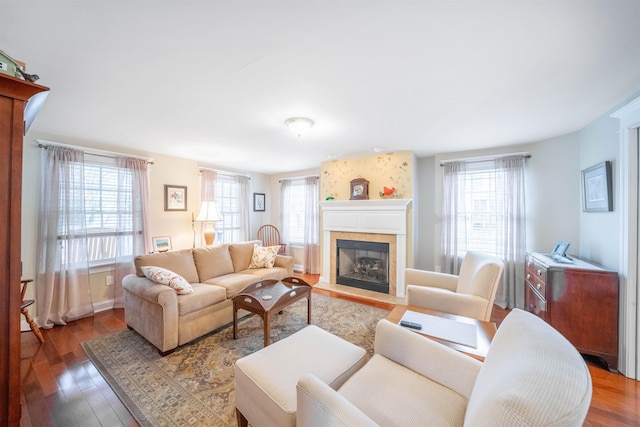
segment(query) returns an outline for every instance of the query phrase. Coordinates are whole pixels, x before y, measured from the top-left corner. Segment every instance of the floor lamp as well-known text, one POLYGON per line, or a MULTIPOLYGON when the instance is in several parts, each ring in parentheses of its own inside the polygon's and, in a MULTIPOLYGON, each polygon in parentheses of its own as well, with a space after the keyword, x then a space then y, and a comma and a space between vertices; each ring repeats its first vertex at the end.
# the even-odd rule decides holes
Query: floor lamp
POLYGON ((206 246, 212 246, 214 242, 215 238, 215 230, 213 226, 213 222, 223 220, 219 213, 216 202, 212 201, 208 201, 206 202, 202 202, 200 212, 195 220, 206 223, 206 227, 203 233, 204 235, 206 246))

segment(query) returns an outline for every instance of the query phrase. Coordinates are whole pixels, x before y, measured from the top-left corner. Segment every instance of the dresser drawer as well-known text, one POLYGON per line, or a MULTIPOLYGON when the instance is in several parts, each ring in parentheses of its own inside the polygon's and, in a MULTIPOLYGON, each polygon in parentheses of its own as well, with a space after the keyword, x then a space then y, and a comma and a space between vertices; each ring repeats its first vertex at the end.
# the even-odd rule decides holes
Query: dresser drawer
POLYGON ((525 278, 526 276, 526 283, 539 293, 543 298, 547 298, 546 288, 546 283, 540 280, 538 275, 531 272, 527 272, 525 278))
POLYGON ((547 304, 545 300, 537 293, 531 285, 527 283, 525 287, 525 305, 526 310, 536 315, 547 322, 547 304))
POLYGON ((534 260, 529 256, 527 259, 525 274, 525 277, 532 282, 536 281, 544 285, 547 281, 547 270, 545 266, 539 263, 534 260))

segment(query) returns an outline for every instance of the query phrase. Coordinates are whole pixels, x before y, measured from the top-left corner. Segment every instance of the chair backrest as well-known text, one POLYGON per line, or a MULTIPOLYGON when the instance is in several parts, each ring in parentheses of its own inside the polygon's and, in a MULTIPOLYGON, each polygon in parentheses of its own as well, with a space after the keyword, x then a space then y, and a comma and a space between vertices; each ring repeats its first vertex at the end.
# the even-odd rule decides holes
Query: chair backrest
POLYGON ((263 242, 263 246, 274 246, 281 245, 280 236, 279 230, 273 225, 268 224, 262 226, 258 229, 257 238, 263 242))
POLYGON ((588 412, 592 394, 592 383, 588 367, 574 346, 548 324, 533 314, 519 309, 515 309, 505 317, 496 334, 478 375, 467 406, 464 426, 581 426, 588 412))
POLYGON ((499 259, 481 252, 472 251, 468 251, 464 258, 460 269, 457 286, 457 292, 467 294, 479 296, 490 301, 491 306, 493 304, 504 266, 503 262, 499 259))

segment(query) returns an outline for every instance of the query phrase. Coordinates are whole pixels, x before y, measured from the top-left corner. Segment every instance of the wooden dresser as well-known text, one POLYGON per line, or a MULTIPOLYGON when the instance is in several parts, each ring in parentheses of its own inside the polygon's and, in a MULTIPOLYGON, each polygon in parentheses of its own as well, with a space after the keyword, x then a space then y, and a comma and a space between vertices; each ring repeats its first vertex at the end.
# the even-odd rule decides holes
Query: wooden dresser
POLYGON ((572 262, 558 262, 544 254, 534 252, 527 255, 525 278, 525 304, 527 310, 534 313, 554 327, 576 347, 580 353, 600 357, 611 371, 618 368, 618 330, 619 288, 618 273, 606 270, 590 262, 571 256, 572 262))
POLYGON ((3 190, 0 194, 0 378, 0 426, 18 426, 20 422, 20 356, 21 254, 21 211, 22 189, 22 160, 24 127, 24 109, 29 99, 38 93, 49 89, 33 83, 8 76, 0 73, 0 185, 3 190))

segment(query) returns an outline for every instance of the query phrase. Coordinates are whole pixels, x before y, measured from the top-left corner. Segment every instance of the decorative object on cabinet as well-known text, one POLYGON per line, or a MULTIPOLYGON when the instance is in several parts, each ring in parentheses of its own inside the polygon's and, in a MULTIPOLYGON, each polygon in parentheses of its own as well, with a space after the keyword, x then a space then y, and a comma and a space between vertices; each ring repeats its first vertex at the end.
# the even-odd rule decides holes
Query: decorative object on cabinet
POLYGON ((525 278, 525 308, 549 323, 563 335, 582 353, 600 358, 609 370, 616 370, 618 365, 618 319, 619 287, 618 274, 571 255, 572 263, 559 263, 548 255, 534 252, 527 255, 525 278))
POLYGON ((363 178, 358 178, 350 181, 350 200, 362 200, 369 199, 368 193, 368 189, 369 181, 363 178))
POLYGON ((164 211, 187 211, 187 186, 168 185, 164 185, 165 192, 164 197, 164 211))
POLYGON ((582 175, 583 199, 583 210, 586 212, 605 212, 613 210, 612 180, 611 161, 606 161, 583 170, 582 175))
POLYGON ((167 252, 167 251, 172 249, 171 237, 167 236, 162 236, 160 237, 152 237, 153 248, 154 252, 167 252))
POLYGON ((266 197, 264 193, 253 193, 253 210, 256 212, 264 212, 265 210, 265 197, 266 197))

